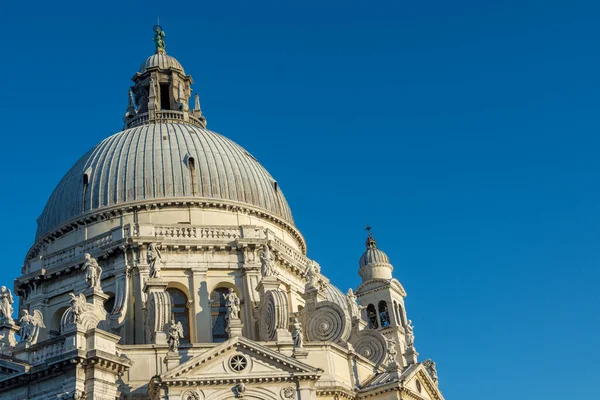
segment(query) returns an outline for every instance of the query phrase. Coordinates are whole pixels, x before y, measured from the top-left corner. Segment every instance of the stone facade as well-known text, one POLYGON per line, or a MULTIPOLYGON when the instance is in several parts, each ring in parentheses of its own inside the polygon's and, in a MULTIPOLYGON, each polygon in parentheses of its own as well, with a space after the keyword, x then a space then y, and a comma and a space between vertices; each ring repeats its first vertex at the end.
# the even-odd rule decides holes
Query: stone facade
POLYGON ((166 55, 163 29, 155 27, 156 54, 147 59, 133 79, 124 131, 105 141, 76 164, 56 190, 40 218, 37 239, 27 255, 20 278, 15 279, 14 294, 19 297, 19 320, 12 315, 13 293, 4 287, 0 292, 0 392, 2 399, 168 399, 172 400, 269 399, 441 399, 435 362, 418 362, 412 326, 406 316, 404 287, 392 275, 392 266, 369 233, 366 250, 360 261, 361 286, 344 294, 321 273, 319 264, 305 256, 305 241, 295 225, 278 183, 243 149, 207 129, 196 95, 195 106, 190 110, 192 80, 174 58, 166 55), (149 166, 160 170, 161 179, 144 179, 149 166), (67 208, 59 199, 70 197, 67 208), (168 159, 170 164, 155 162, 168 159))

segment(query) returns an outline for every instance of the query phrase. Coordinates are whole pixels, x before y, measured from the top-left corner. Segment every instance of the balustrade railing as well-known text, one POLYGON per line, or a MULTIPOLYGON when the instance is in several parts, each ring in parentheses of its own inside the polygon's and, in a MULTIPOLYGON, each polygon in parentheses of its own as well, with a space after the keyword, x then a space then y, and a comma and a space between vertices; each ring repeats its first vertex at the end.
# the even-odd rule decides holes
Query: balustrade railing
POLYGON ((63 354, 65 350, 65 342, 63 338, 62 340, 52 343, 50 343, 44 346, 43 347, 44 343, 40 343, 40 346, 43 346, 33 351, 30 355, 30 363, 33 365, 38 365, 43 363, 47 360, 54 357, 59 356, 63 354))
POLYGON ((194 117, 191 113, 171 110, 165 110, 161 111, 156 111, 154 120, 150 120, 149 113, 145 113, 139 114, 134 117, 126 122, 126 128, 130 128, 141 125, 149 124, 153 122, 157 123, 166 122, 175 122, 175 123, 184 121, 193 125, 204 127, 204 125, 198 118, 194 117), (185 114, 187 114, 187 121, 185 115, 185 114))

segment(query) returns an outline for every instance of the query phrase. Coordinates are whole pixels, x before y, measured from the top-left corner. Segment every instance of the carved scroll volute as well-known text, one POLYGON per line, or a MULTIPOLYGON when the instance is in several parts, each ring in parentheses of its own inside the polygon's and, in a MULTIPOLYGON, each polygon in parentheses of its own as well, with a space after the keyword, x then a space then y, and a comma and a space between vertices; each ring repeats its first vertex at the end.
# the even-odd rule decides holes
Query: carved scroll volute
POLYGON ((285 293, 277 290, 272 290, 265 293, 262 297, 259 312, 259 333, 261 340, 266 341, 276 340, 277 336, 277 333, 282 331, 287 332, 289 324, 289 315, 287 299, 285 293))
POLYGON ((110 326, 113 330, 116 330, 123 326, 127 311, 129 295, 130 295, 130 280, 132 268, 131 265, 135 263, 135 256, 133 248, 128 258, 127 247, 122 247, 124 263, 125 263, 125 270, 121 273, 117 275, 115 283, 115 299, 113 308, 110 312, 109 318, 110 326))

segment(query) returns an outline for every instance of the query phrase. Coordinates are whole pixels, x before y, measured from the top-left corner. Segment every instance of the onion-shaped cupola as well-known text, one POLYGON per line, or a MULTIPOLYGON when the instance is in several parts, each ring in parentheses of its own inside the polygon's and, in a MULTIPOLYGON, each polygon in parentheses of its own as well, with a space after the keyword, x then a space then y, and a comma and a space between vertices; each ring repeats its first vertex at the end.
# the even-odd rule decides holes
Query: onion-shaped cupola
POLYGON ((359 275, 361 276, 363 283, 372 279, 392 279, 393 266, 390 264, 388 256, 384 252, 377 248, 376 240, 374 238, 371 232, 371 228, 367 226, 368 234, 366 242, 366 249, 359 261, 359 275))
POLYGON ((195 94, 194 106, 191 111, 189 105, 191 97, 193 81, 191 75, 186 75, 183 66, 173 57, 166 54, 165 33, 159 24, 153 27, 154 33, 155 53, 146 59, 136 74, 132 79, 134 83, 130 91, 129 102, 124 119, 124 129, 147 124, 172 122, 177 123, 188 123, 206 129, 206 120, 201 111, 198 93, 195 94))

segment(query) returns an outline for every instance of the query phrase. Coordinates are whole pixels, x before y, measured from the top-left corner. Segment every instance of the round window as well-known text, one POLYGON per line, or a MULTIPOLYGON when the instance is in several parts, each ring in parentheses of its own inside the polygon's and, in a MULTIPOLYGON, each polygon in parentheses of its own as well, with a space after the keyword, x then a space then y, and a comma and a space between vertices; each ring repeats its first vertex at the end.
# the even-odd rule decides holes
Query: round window
POLYGON ((247 367, 248 363, 247 359, 244 356, 240 355, 235 355, 229 360, 229 365, 231 369, 237 372, 241 372, 242 371, 247 367))

